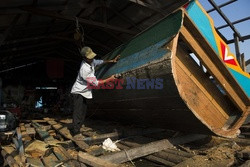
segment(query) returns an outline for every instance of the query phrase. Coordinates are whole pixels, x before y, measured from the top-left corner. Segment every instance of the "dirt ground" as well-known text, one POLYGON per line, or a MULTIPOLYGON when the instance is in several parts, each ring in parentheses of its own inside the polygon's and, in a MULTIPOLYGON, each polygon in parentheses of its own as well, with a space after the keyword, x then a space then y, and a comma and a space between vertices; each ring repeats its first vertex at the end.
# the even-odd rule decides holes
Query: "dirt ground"
POLYGON ((250 147, 250 146, 242 145, 237 144, 234 140, 235 139, 227 139, 225 140, 221 138, 217 137, 212 137, 210 141, 206 144, 199 146, 200 145, 196 143, 196 144, 189 146, 192 147, 195 145, 196 148, 188 150, 188 151, 192 151, 195 152, 195 156, 191 158, 176 165, 176 167, 196 167, 200 166, 205 167, 234 167, 239 166, 243 164, 249 159, 250 147))

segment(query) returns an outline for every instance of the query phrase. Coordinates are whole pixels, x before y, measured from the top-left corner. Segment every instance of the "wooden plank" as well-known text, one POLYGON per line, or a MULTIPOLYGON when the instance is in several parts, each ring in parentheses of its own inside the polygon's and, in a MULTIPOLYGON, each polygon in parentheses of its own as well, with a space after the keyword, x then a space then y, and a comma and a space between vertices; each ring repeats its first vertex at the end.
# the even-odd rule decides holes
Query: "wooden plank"
POLYGON ((107 160, 114 163, 121 163, 133 160, 134 159, 141 157, 157 152, 164 150, 168 148, 174 147, 174 145, 177 145, 191 142, 197 140, 202 139, 206 137, 205 135, 199 135, 191 134, 193 135, 189 135, 176 138, 172 139, 165 139, 147 144, 143 145, 144 146, 134 148, 127 150, 118 152, 113 154, 101 156, 100 158, 107 160))
POLYGON ((115 132, 111 133, 103 134, 91 137, 84 138, 83 141, 88 144, 91 145, 98 144, 102 143, 105 139, 109 138, 113 140, 117 140, 121 134, 118 133, 118 132, 115 132))
POLYGON ((73 159, 67 152, 63 147, 59 146, 57 147, 53 147, 53 151, 55 155, 57 158, 58 159, 62 162, 64 162, 63 165, 67 167, 72 167, 76 165, 73 160, 72 162, 71 160, 73 159))
POLYGON ((78 160, 88 165, 96 167, 117 167, 120 165, 115 164, 110 162, 97 157, 92 156, 86 153, 84 153, 80 151, 78 154, 78 160))
POLYGON ((3 149, 2 148, 1 153, 7 163, 10 167, 19 167, 18 163, 16 161, 13 157, 14 156, 11 156, 8 152, 3 149))
MULTIPOLYGON (((46 123, 48 121, 44 120, 32 120, 32 122, 41 123, 46 123)), ((38 40, 40 39, 39 37, 38 40)), ((21 42, 22 42, 22 41, 21 40, 21 42)))
POLYGON ((24 123, 20 123, 19 125, 21 132, 26 130, 25 125, 24 127, 24 123))
MULTIPOLYGON (((153 154, 152 155, 159 158, 172 162, 176 164, 177 164, 187 159, 186 157, 180 156, 178 156, 175 154, 170 153, 172 152, 168 153, 170 152, 165 152, 165 150, 162 150, 164 151, 160 151, 153 154)), ((140 147, 141 145, 142 144, 134 143, 136 142, 126 141, 121 141, 121 143, 127 145, 131 147, 140 147)), ((166 149, 166 150, 170 150, 171 149, 166 149)))
MULTIPOLYGON (((158 164, 162 164, 166 166, 173 166, 177 164, 174 163, 161 158, 157 157, 153 155, 148 155, 142 158, 150 161, 155 162, 158 164)), ((125 150, 127 150, 131 148, 125 145, 120 143, 116 143, 116 144, 118 147, 119 148, 125 150)))
POLYGON ((29 135, 35 135, 36 133, 35 129, 30 127, 31 128, 26 128, 26 133, 29 135))
MULTIPOLYGON (((180 47, 178 50, 178 56, 176 59, 176 69, 174 73, 176 73, 177 79, 180 84, 178 87, 180 94, 184 100, 186 98, 187 103, 191 109, 196 115, 197 118, 203 121, 207 124, 209 128, 214 126, 214 129, 221 128, 224 126, 226 121, 229 117, 224 111, 221 106, 217 104, 220 100, 216 102, 216 97, 213 97, 214 94, 220 97, 223 95, 218 93, 219 90, 216 88, 217 90, 212 89, 214 85, 209 84, 211 82, 208 77, 205 77, 205 74, 200 72, 199 68, 191 69, 197 67, 197 65, 193 64, 184 65, 184 61, 187 64, 189 59, 183 59, 179 60, 178 57, 183 57, 187 56, 182 51, 180 47), (188 68, 185 66, 192 66, 193 67, 188 68), (188 84, 189 89, 185 89, 188 84), (208 106, 203 104, 208 102, 208 106), (195 102, 199 100, 199 103, 195 102), (192 72, 196 71, 195 74, 192 72), (194 84, 189 84, 192 83, 194 84)), ((225 102, 219 104, 225 104, 225 102)))
POLYGON ((17 127, 16 130, 18 143, 18 147, 17 148, 19 152, 20 158, 21 156, 21 160, 24 164, 25 163, 24 148, 24 146, 22 140, 22 136, 21 131, 19 127, 17 127))
POLYGON ((225 97, 218 89, 215 85, 208 77, 203 71, 199 70, 199 67, 196 66, 198 66, 186 52, 179 46, 178 48, 178 52, 176 56, 176 63, 184 72, 188 76, 192 79, 192 80, 200 89, 209 100, 223 116, 226 119, 228 119, 230 113, 226 113, 224 112, 229 112, 232 110, 226 101, 225 97))
POLYGON ((41 125, 37 123, 32 121, 32 125, 35 127, 36 131, 39 135, 41 139, 45 141, 45 142, 50 140, 54 140, 55 139, 51 136, 50 135, 47 131, 43 129, 41 125))
MULTIPOLYGON (((21 123, 19 125, 21 132, 23 142, 24 141, 31 141, 32 139, 27 132, 27 130, 25 126, 27 124, 21 123)), ((35 133, 35 130, 34 131, 35 133)))
POLYGON ((89 148, 89 145, 84 142, 83 139, 84 138, 73 137, 70 133, 70 132, 67 127, 64 127, 60 124, 53 120, 48 120, 47 118, 47 123, 49 124, 56 130, 64 137, 67 139, 71 140, 77 144, 82 150, 86 150, 84 149, 89 148))
MULTIPOLYGON (((194 52, 197 57, 203 62, 203 64, 210 73, 211 74, 212 74, 224 89, 227 93, 227 94, 230 98, 242 112, 246 112, 246 108, 247 108, 245 104, 242 100, 238 93, 232 85, 233 82, 229 82, 225 75, 225 74, 221 69, 223 67, 220 67, 220 70, 217 65, 221 63, 218 63, 222 61, 220 59, 216 64, 209 58, 208 54, 204 51, 196 40, 187 29, 188 28, 184 27, 181 30, 181 37, 188 45, 194 52)), ((235 80, 231 75, 231 80, 235 80)), ((222 64, 224 69, 225 68, 226 68, 224 64, 222 64)), ((245 94, 243 91, 243 94, 241 94, 241 96, 244 95, 245 94)), ((217 54, 216 57, 218 58, 217 54)))
POLYGON ((217 55, 216 53, 210 45, 204 38, 197 28, 191 20, 187 15, 185 12, 184 24, 183 28, 181 30, 181 38, 185 41, 200 60, 202 60, 203 64, 205 63, 205 66, 215 77, 224 89, 228 92, 229 96, 236 104, 236 105, 242 109, 247 109, 243 107, 241 103, 243 103, 246 105, 250 105, 249 99, 248 97, 231 74, 222 61, 217 55), (189 30, 193 30, 191 32, 187 31, 189 30))
POLYGON ((53 153, 52 153, 48 156, 42 158, 44 159, 42 159, 44 164, 45 164, 46 167, 54 167, 61 163, 53 153))
POLYGON ((250 165, 250 160, 247 160, 245 163, 240 166, 241 167, 249 167, 250 165))
POLYGON ((64 119, 59 121, 61 122, 59 123, 69 124, 73 123, 73 120, 71 119, 64 119))
POLYGON ((36 158, 27 157, 26 161, 27 159, 27 164, 31 166, 31 167, 35 166, 36 167, 44 167, 44 166, 40 159, 36 158))

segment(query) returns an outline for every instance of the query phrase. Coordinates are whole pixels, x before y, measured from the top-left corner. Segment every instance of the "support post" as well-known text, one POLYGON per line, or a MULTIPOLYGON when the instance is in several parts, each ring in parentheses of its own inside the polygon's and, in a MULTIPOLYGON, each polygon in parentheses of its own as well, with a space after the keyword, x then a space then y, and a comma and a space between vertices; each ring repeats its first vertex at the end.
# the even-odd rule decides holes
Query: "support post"
POLYGON ((241 56, 241 62, 242 66, 241 66, 243 71, 246 71, 246 66, 244 53, 242 53, 241 56))
POLYGON ((241 58, 239 44, 239 36, 238 38, 237 34, 234 33, 234 37, 235 47, 236 56, 237 60, 240 65, 241 66, 242 66, 241 63, 241 58))

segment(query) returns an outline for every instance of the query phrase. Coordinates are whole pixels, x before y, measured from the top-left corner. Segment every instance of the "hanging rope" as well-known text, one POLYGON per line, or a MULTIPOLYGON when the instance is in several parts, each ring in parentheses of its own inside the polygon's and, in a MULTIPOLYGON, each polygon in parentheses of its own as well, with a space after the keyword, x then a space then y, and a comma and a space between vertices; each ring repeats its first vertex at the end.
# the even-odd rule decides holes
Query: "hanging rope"
POLYGON ((83 27, 79 24, 79 21, 77 17, 76 18, 76 22, 75 27, 76 25, 74 36, 74 40, 75 38, 79 51, 84 45, 84 31, 83 27))

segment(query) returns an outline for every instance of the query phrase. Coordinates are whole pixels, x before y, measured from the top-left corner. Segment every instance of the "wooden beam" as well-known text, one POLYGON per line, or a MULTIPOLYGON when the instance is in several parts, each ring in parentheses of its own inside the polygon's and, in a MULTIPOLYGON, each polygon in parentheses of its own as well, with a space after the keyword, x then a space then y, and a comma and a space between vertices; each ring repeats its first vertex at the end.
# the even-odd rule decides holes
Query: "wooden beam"
POLYGON ((84 12, 83 12, 82 16, 85 17, 89 17, 96 9, 97 8, 101 6, 96 0, 94 1, 92 1, 88 4, 86 5, 88 6, 84 12))
POLYGON ((213 0, 208 0, 213 7, 219 14, 230 27, 234 32, 236 35, 237 33, 237 35, 241 40, 241 35, 240 34, 231 22, 227 17, 222 11, 216 4, 213 0))
POLYGON ((10 167, 19 167, 19 165, 13 157, 13 156, 8 153, 3 149, 1 147, 1 154, 5 159, 5 160, 10 167))
POLYGON ((83 139, 83 141, 90 145, 94 145, 102 143, 105 139, 109 138, 113 140, 114 142, 114 140, 118 140, 120 135, 122 135, 117 132, 113 132, 111 133, 103 134, 91 137, 87 137, 83 139))
MULTIPOLYGON (((38 15, 50 17, 57 19, 60 19, 75 22, 75 18, 71 16, 67 16, 59 14, 38 8, 36 8, 27 6, 25 7, 21 7, 21 9, 32 13, 38 15)), ((86 25, 91 26, 102 29, 102 28, 109 29, 115 31, 126 33, 134 35, 137 34, 136 32, 119 27, 106 24, 98 22, 85 19, 81 18, 78 18, 79 22, 86 25)))
MULTIPOLYGON (((240 39, 241 41, 248 40, 250 39, 250 35, 245 35, 247 36, 244 36, 240 39)), ((233 39, 229 40, 228 39, 227 44, 235 43, 233 42, 236 40, 233 39)))
MULTIPOLYGON (((221 8, 230 4, 237 1, 238 0, 231 0, 218 6, 220 8, 221 8)), ((214 7, 213 9, 207 10, 207 13, 209 13, 216 10, 214 7)))
POLYGON ((198 140, 202 139, 206 137, 206 135, 198 135, 192 134, 190 135, 184 136, 171 139, 165 139, 158 141, 152 142, 148 144, 146 144, 140 147, 133 148, 128 150, 124 150, 113 154, 101 156, 102 159, 115 163, 123 163, 141 157, 157 152, 173 147, 176 145, 183 144, 198 140))
POLYGON ((144 2, 140 0, 128 0, 131 2, 137 5, 145 7, 154 11, 162 15, 163 16, 165 16, 164 11, 162 9, 154 7, 154 6, 144 2))
POLYGON ((130 18, 126 16, 120 12, 119 12, 112 8, 108 8, 113 12, 119 17, 133 26, 140 31, 141 31, 143 30, 144 29, 134 23, 134 21, 130 18))
POLYGON ((26 157, 25 159, 24 147, 22 139, 22 136, 20 127, 17 127, 16 130, 17 135, 18 147, 17 148, 19 152, 20 157, 22 162, 25 163, 26 157))
POLYGON ((62 40, 63 36, 65 36, 69 35, 73 33, 73 31, 69 31, 65 32, 63 31, 64 32, 59 32, 55 33, 55 32, 47 34, 48 35, 41 35, 30 37, 18 39, 13 40, 5 41, 3 45, 6 45, 20 43, 25 42, 34 41, 47 38, 54 38, 58 39, 61 37, 62 40), (59 38, 57 38, 58 36, 59 38))
MULTIPOLYGON (((250 20, 250 16, 249 16, 247 17, 246 17, 242 19, 232 22, 233 25, 236 24, 249 20, 250 20)), ((221 26, 220 26, 216 28, 217 30, 228 27, 230 25, 226 24, 221 26)))
POLYGON ((55 121, 50 119, 46 119, 48 124, 49 124, 63 136, 67 139, 72 140, 74 142, 75 142, 76 145, 83 150, 86 150, 84 149, 89 148, 89 145, 85 143, 81 138, 81 140, 77 139, 78 138, 74 136, 74 138, 70 133, 70 132, 67 127, 63 127, 60 123, 58 123, 55 121))
MULTIPOLYGON (((164 15, 166 15, 170 14, 175 11, 177 10, 188 2, 190 1, 188 0, 180 0, 178 1, 174 1, 173 3, 169 4, 162 8, 162 9, 164 13, 164 15)), ((159 14, 156 12, 154 13, 148 17, 144 19, 137 23, 136 24, 137 26, 144 23, 145 22, 150 18, 154 17, 159 14)), ((133 28, 132 27, 132 26, 128 28, 129 29, 133 28)))
POLYGON ((11 49, 5 50, 1 49, 3 50, 0 50, 0 54, 5 54, 11 52, 18 52, 26 50, 28 50, 36 48, 42 47, 52 45, 52 46, 54 45, 58 45, 62 42, 60 41, 50 41, 52 42, 40 43, 36 44, 32 45, 32 44, 27 46, 17 47, 12 47, 11 49))
POLYGON ((0 15, 12 15, 15 14, 13 15, 22 14, 26 14, 29 12, 16 8, 0 8, 0 15))
POLYGON ((85 35, 86 38, 93 41, 94 42, 100 46, 108 51, 111 51, 113 49, 100 42, 92 37, 88 35, 85 35))
POLYGON ((102 11, 103 17, 103 21, 106 25, 107 23, 107 8, 105 0, 101 0, 102 9, 101 7, 102 11))
POLYGON ((242 66, 242 70, 246 72, 246 69, 245 56, 243 52, 241 55, 241 59, 242 63, 241 61, 242 66))
MULTIPOLYGON (((53 26, 54 26, 55 21, 56 23, 56 19, 52 19, 50 24, 46 31, 44 32, 47 34, 51 28, 53 26)), ((58 15, 59 14, 66 9, 59 9, 61 10, 57 10, 58 15)), ((64 6, 66 6, 68 4, 69 0, 67 0, 64 2, 64 6)))
POLYGON ((36 130, 36 131, 39 135, 42 140, 46 142, 53 140, 55 139, 51 136, 50 135, 46 130, 44 130, 40 124, 32 121, 32 125, 36 130))
POLYGON ((22 14, 17 14, 19 15, 16 15, 12 21, 9 26, 10 27, 6 29, 2 37, 1 39, 0 37, 0 47, 6 39, 8 37, 12 30, 15 25, 19 19, 21 15, 22 14))
POLYGON ((250 60, 249 58, 246 62, 245 60, 245 64, 247 67, 250 63, 250 60))
POLYGON ((73 158, 62 146, 58 145, 60 146, 53 147, 53 151, 58 160, 65 163, 64 164, 63 166, 74 167, 78 164, 74 161, 73 162, 73 158))
POLYGON ((217 80, 227 93, 230 98, 242 112, 246 112, 247 108, 249 104, 249 100, 247 96, 229 71, 225 66, 221 59, 217 56, 216 52, 212 49, 210 45, 204 38, 197 29, 192 22, 188 17, 186 14, 184 21, 184 25, 181 30, 180 36, 186 43, 189 47, 203 63, 203 64, 217 80), (198 41, 196 40, 199 39, 198 41))
POLYGON ((233 35, 234 36, 234 40, 235 50, 236 58, 240 66, 242 66, 241 61, 241 56, 239 44, 239 38, 235 32, 233 35))
POLYGON ((78 154, 78 160, 88 165, 96 167, 118 167, 119 165, 112 163, 106 160, 104 160, 100 158, 96 157, 86 153, 84 153, 80 151, 78 154))
MULTIPOLYGON (((142 158, 153 162, 156 162, 158 164, 162 164, 166 166, 175 166, 176 164, 172 162, 166 160, 155 156, 152 154, 153 155, 148 155, 142 158)), ((126 145, 120 143, 116 143, 116 144, 118 147, 119 148, 123 150, 127 150, 131 148, 130 147, 126 145)))
POLYGON ((17 58, 23 57, 24 58, 28 55, 32 55, 36 57, 36 55, 40 54, 41 53, 52 53, 53 51, 54 49, 55 51, 55 47, 45 47, 47 48, 42 48, 34 50, 27 52, 28 51, 14 54, 10 54, 4 57, 13 58, 17 60, 17 58))

